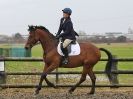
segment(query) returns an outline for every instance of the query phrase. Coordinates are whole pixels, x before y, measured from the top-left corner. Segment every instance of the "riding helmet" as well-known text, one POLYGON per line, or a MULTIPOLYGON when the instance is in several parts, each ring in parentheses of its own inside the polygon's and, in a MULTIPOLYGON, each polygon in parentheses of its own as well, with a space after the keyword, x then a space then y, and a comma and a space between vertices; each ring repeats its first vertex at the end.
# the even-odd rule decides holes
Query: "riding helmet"
POLYGON ((67 13, 67 14, 71 15, 72 11, 70 8, 65 8, 61 11, 63 11, 63 13, 67 13))

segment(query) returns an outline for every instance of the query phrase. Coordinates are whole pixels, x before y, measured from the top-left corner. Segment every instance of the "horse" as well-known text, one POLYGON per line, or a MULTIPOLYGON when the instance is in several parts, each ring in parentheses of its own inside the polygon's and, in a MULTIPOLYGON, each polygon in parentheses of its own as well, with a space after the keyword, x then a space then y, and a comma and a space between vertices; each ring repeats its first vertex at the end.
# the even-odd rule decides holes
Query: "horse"
MULTIPOLYGON (((41 44, 44 52, 43 55, 43 57, 45 64, 43 71, 40 78, 39 84, 36 89, 35 92, 36 95, 40 93, 39 92, 41 89, 43 80, 45 80, 48 86, 56 88, 56 86, 47 79, 47 74, 51 72, 57 68, 75 68, 80 66, 84 67, 83 68, 80 80, 73 86, 70 88, 68 92, 70 93, 74 92, 74 91, 76 88, 78 86, 83 82, 86 80, 86 76, 89 75, 92 83, 91 89, 89 93, 90 94, 94 94, 95 92, 95 87, 96 77, 93 71, 93 68, 95 64, 99 61, 101 57, 101 53, 100 50, 101 50, 108 54, 108 52, 106 49, 102 48, 98 48, 92 44, 88 42, 79 43, 81 51, 79 55, 73 56, 69 56, 69 63, 64 65, 61 64, 61 62, 62 56, 58 54, 57 49, 58 41, 55 36, 51 33, 50 33, 48 29, 43 26, 35 26, 31 25, 33 26, 29 26, 28 30, 29 32, 29 36, 25 45, 25 49, 30 49, 38 43, 38 40, 41 44)), ((109 56, 108 58, 110 58, 109 56)))

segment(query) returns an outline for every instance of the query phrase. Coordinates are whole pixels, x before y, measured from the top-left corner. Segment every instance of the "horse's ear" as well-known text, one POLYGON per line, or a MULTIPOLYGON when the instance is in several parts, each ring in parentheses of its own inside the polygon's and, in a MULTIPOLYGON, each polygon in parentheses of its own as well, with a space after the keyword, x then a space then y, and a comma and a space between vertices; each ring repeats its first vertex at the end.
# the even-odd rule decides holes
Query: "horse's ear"
POLYGON ((28 25, 29 28, 34 27, 32 25, 28 25))
POLYGON ((28 25, 28 31, 30 31, 31 25, 28 25))
POLYGON ((35 25, 34 28, 35 29, 39 26, 35 25))

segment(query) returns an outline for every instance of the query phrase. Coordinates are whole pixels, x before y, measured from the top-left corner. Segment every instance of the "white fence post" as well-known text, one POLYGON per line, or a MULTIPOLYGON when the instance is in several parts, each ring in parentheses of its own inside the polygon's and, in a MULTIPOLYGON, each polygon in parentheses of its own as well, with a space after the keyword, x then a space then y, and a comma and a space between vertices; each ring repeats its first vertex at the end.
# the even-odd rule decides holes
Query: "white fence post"
POLYGON ((6 83, 6 79, 5 68, 5 62, 4 61, 0 61, 0 84, 5 84, 6 83))

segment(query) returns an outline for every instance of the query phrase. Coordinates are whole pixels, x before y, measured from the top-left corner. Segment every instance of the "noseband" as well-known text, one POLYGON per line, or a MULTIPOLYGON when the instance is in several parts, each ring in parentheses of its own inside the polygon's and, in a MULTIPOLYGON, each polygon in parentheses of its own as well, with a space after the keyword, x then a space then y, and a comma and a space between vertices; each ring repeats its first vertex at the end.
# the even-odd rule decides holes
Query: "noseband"
MULTIPOLYGON (((30 47, 32 47, 40 43, 37 42, 39 41, 35 39, 35 36, 32 41, 31 43, 30 41, 30 47)), ((31 30, 33 31, 29 31, 35 34, 35 31, 37 30, 31 30)))

